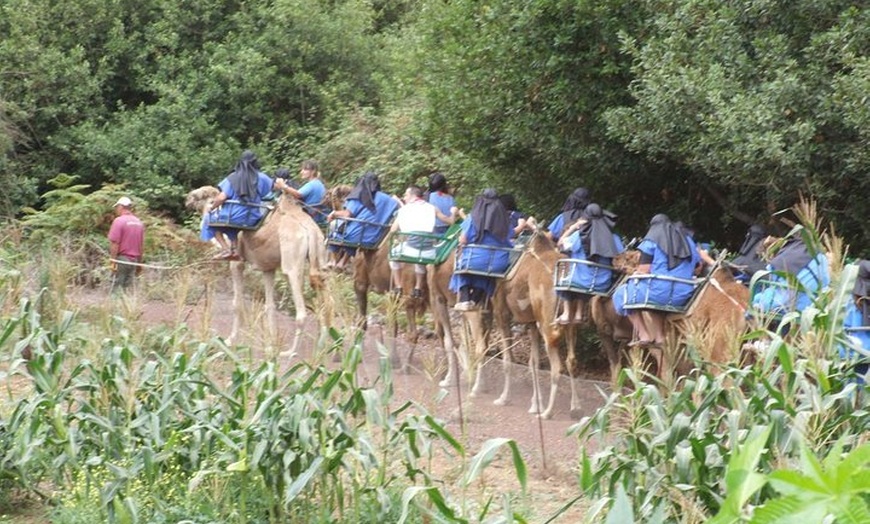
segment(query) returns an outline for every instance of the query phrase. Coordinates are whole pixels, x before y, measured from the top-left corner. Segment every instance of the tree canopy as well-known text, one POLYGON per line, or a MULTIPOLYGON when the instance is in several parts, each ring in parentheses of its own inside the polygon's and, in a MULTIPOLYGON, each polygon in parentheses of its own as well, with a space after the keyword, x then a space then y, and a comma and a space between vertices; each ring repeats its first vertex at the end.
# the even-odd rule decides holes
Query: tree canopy
POLYGON ((269 171, 312 157, 319 159, 328 182, 349 181, 363 169, 376 169, 392 191, 442 169, 460 190, 459 201, 469 204, 474 193, 487 186, 514 193, 525 211, 550 220, 573 187, 588 186, 598 202, 618 213, 624 234, 641 234, 649 217, 660 211, 694 225, 702 234, 735 241, 751 221, 769 221, 771 212, 792 205, 800 192, 818 198, 823 212, 853 246, 853 254, 868 253, 870 230, 863 196, 870 190, 870 109, 866 100, 870 87, 870 7, 843 0, 722 0, 531 0, 527 2, 456 0, 281 0, 176 2, 168 0, 9 0, 0 6, 0 176, 8 189, 0 198, 0 212, 9 216, 36 204, 58 174, 67 174, 96 189, 105 184, 122 184, 160 210, 179 215, 182 194, 193 186, 217 182, 230 169, 242 148, 254 148, 269 171))

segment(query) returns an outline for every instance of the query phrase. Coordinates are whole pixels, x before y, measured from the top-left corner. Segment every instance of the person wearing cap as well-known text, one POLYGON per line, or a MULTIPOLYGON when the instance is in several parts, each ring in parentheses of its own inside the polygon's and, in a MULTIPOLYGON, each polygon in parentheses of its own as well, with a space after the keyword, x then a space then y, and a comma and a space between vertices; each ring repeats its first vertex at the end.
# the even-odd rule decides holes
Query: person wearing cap
POLYGON ((205 241, 216 240, 221 247, 221 251, 214 259, 237 260, 236 243, 239 229, 231 227, 211 226, 211 222, 227 223, 243 227, 255 226, 263 216, 262 200, 271 194, 273 184, 272 179, 260 170, 257 158, 252 151, 246 150, 236 165, 234 171, 223 180, 218 186, 221 192, 216 196, 206 214, 200 238, 205 241))
MULTIPOLYGON (((355 220, 347 221, 343 230, 335 229, 330 234, 331 238, 338 239, 349 244, 370 245, 377 241, 390 226, 401 201, 381 190, 380 180, 375 172, 369 171, 357 180, 356 184, 345 199, 344 209, 331 211, 327 218, 328 222, 350 218, 355 220)), ((348 246, 330 246, 330 250, 338 254, 338 262, 333 265, 337 268, 342 269, 349 259, 356 254, 356 248, 348 246)))
POLYGON ((319 225, 326 224, 326 217, 327 213, 323 211, 323 202, 326 195, 326 188, 320 177, 318 162, 312 160, 307 160, 302 163, 300 175, 304 183, 297 189, 292 187, 284 180, 279 177, 276 181, 276 188, 302 201, 305 210, 319 225))
POLYGON ((813 253, 814 249, 807 245, 801 235, 802 225, 793 230, 768 264, 767 270, 771 272, 764 280, 758 282, 759 290, 753 294, 751 306, 755 315, 781 315, 791 311, 801 312, 811 305, 817 292, 830 284, 829 262, 824 252, 813 253))
MULTIPOLYGON (((585 208, 586 218, 581 219, 565 229, 558 243, 559 250, 570 253, 570 258, 592 262, 601 266, 591 266, 584 264, 574 264, 571 285, 592 292, 604 292, 611 288, 613 273, 611 268, 614 257, 625 251, 621 238, 613 231, 615 224, 596 203, 590 203, 585 208)), ((560 324, 578 323, 583 321, 583 311, 578 301, 584 298, 582 294, 569 291, 558 291, 557 295, 560 299, 561 313, 555 321, 560 324)))
POLYGON ((547 236, 556 243, 565 229, 576 222, 581 218, 585 218, 585 208, 592 201, 590 191, 586 188, 578 186, 566 200, 563 205, 561 212, 547 225, 547 236))
MULTIPOLYGON (((647 309, 642 312, 635 309, 626 309, 625 305, 663 305, 682 306, 687 303, 694 291, 694 287, 687 283, 676 283, 661 279, 629 278, 614 291, 612 299, 614 310, 621 316, 627 317, 632 324, 636 337, 629 346, 657 346, 661 349, 665 336, 665 315, 661 312, 647 309)), ((695 269, 700 260, 700 255, 692 238, 679 229, 666 214, 657 214, 651 219, 649 229, 638 248, 641 254, 635 274, 640 275, 650 274, 687 280, 693 278, 695 269)))
POLYGON ((109 251, 116 273, 113 285, 113 291, 128 289, 133 283, 137 271, 138 265, 142 260, 145 228, 140 219, 133 214, 132 209, 133 203, 129 197, 123 196, 113 205, 116 216, 111 225, 108 235, 110 246, 109 251))

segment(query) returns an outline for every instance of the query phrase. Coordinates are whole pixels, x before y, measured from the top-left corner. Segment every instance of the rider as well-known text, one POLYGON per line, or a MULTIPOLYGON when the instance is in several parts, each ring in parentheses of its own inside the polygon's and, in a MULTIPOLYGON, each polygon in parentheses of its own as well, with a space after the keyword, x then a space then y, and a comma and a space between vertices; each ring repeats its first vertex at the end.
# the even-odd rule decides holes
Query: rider
MULTIPOLYGON (((625 250, 621 238, 613 232, 614 222, 597 203, 589 203, 585 210, 586 218, 578 220, 563 232, 558 245, 564 251, 570 252, 570 258, 589 261, 604 266, 611 266, 613 257, 625 250)), ((612 281, 612 269, 575 263, 572 278, 572 286, 596 292, 604 292, 610 288, 612 281)), ((577 300, 582 298, 582 294, 568 291, 558 291, 558 296, 562 299, 563 309, 561 314, 557 319, 557 323, 582 322, 583 310, 578 307, 577 300)))
POLYGON ((534 224, 533 220, 530 222, 524 213, 519 210, 514 194, 506 193, 499 196, 499 198, 509 215, 510 224, 509 237, 512 240, 522 232, 527 229, 532 229, 534 224))
MULTIPOLYGON (((450 215, 445 215, 436 207, 423 199, 423 191, 419 186, 411 185, 406 190, 404 197, 404 204, 398 211, 390 231, 396 232, 433 234, 437 219, 446 224, 452 224, 455 220, 458 211, 455 206, 450 209, 450 215)), ((431 238, 421 236, 407 235, 398 247, 399 252, 407 256, 431 259, 435 257, 434 243, 431 238)), ((422 298, 422 290, 426 275, 426 264, 414 264, 416 281, 411 298, 422 298)), ((401 296, 401 262, 391 260, 389 263, 391 271, 391 278, 394 293, 401 296)))
POLYGON ((767 268, 771 273, 762 284, 762 289, 753 296, 751 305, 756 313, 779 315, 788 311, 801 312, 813 302, 811 296, 830 283, 829 267, 828 260, 824 253, 812 254, 801 235, 802 226, 797 226, 790 234, 786 241, 771 260, 767 268), (789 281, 796 281, 798 285, 796 290, 789 281))
POLYGON ((853 300, 847 302, 844 325, 851 341, 858 348, 863 349, 863 356, 853 350, 840 349, 842 358, 850 358, 858 361, 855 370, 859 376, 865 377, 870 367, 870 322, 870 260, 860 260, 858 264, 858 275, 852 291, 853 300), (865 328, 859 330, 854 328, 865 328))
POLYGON ((218 186, 220 192, 207 210, 200 238, 205 241, 216 240, 221 248, 221 252, 213 258, 218 259, 228 259, 237 260, 236 243, 239 229, 233 226, 250 227, 256 225, 263 216, 262 200, 270 194, 273 184, 272 179, 261 171, 255 154, 249 150, 245 150, 232 172, 218 186), (211 226, 212 222, 228 223, 230 226, 211 226))
MULTIPOLYGON (((613 306, 617 313, 628 318, 631 322, 637 334, 637 339, 630 345, 662 345, 664 341, 664 316, 661 312, 648 310, 643 312, 625 309, 625 305, 636 305, 649 304, 681 306, 687 302, 693 293, 694 287, 687 283, 676 283, 654 278, 648 279, 630 279, 618 287, 613 294, 613 306)), ((699 252, 692 239, 677 228, 667 215, 659 214, 654 216, 650 222, 650 228, 638 248, 641 255, 635 274, 647 274, 689 279, 693 277, 695 268, 700 260, 699 252)))
MULTIPOLYGON (((446 177, 441 172, 435 172, 430 175, 428 183, 428 189, 425 195, 424 199, 434 206, 444 215, 449 215, 452 209, 455 205, 454 197, 448 185, 446 177)), ((449 227, 448 223, 440 219, 436 219, 436 225, 433 233, 440 235, 444 235, 449 227)))
POLYGON ((579 219, 585 216, 584 211, 586 207, 591 201, 591 194, 589 190, 583 187, 578 187, 572 193, 565 202, 559 215, 554 218, 548 226, 548 235, 551 240, 558 242, 559 238, 562 234, 564 229, 574 223, 579 219))
MULTIPOLYGON (((505 270, 509 262, 509 252, 501 249, 495 250, 475 248, 470 245, 475 244, 500 248, 511 248, 512 244, 508 238, 510 224, 508 214, 494 189, 489 188, 483 191, 477 198, 468 219, 462 222, 459 240, 460 251, 456 252, 457 266, 474 270, 496 272, 505 270)), ((469 311, 477 308, 484 299, 493 295, 495 288, 495 279, 489 276, 463 273, 453 273, 449 285, 450 290, 459 293, 459 299, 454 309, 461 311, 469 311)))
POLYGON ((765 228, 759 224, 753 224, 748 230, 745 236, 744 242, 738 250, 737 255, 730 263, 736 279, 747 286, 753 274, 757 271, 764 270, 766 264, 762 258, 759 249, 764 239, 767 235, 765 228))
MULTIPOLYGON (((373 172, 369 171, 359 179, 345 199, 344 209, 332 211, 327 217, 328 221, 351 218, 356 220, 347 220, 343 230, 335 230, 329 234, 333 237, 348 243, 364 245, 370 245, 380 238, 384 228, 388 228, 399 205, 399 200, 382 191, 378 176, 373 172)), ((342 268, 347 260, 356 253, 356 248, 345 246, 338 247, 330 246, 331 250, 338 251, 341 256, 336 266, 342 268)))
POLYGON ((308 214, 320 225, 326 224, 326 214, 323 209, 322 204, 326 195, 326 188, 320 176, 319 167, 316 161, 309 159, 302 163, 300 171, 300 176, 304 182, 302 186, 297 189, 292 187, 286 183, 286 181, 279 178, 276 182, 276 187, 285 193, 290 195, 302 201, 303 207, 308 214))

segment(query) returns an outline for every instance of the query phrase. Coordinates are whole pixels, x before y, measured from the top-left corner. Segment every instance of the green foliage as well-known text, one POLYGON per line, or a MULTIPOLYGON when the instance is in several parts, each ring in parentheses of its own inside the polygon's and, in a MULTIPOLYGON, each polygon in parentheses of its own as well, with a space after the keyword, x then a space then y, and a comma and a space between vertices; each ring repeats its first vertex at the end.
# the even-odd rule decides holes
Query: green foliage
POLYGON ((800 189, 818 198, 837 227, 862 245, 867 243, 865 220, 855 214, 852 194, 867 192, 867 102, 858 102, 857 93, 870 82, 864 59, 869 51, 868 26, 870 10, 848 1, 818 2, 810 0, 785 3, 763 0, 753 2, 694 0, 684 1, 654 0, 644 3, 653 15, 645 26, 624 33, 623 49, 634 59, 631 103, 609 109, 605 114, 610 134, 626 143, 631 150, 654 159, 675 160, 693 173, 693 183, 716 190, 727 212, 753 215, 764 209, 776 209, 793 204, 800 189))

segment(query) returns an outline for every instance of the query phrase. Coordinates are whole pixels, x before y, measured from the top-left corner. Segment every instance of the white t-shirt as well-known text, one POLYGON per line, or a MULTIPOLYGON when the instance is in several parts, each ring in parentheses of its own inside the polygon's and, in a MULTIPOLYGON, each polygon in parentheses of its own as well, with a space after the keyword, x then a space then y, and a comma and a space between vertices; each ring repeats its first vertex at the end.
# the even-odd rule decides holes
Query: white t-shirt
MULTIPOLYGON (((433 233, 436 223, 436 207, 420 198, 403 206, 399 209, 396 218, 399 231, 407 233, 412 232, 433 233)), ((410 236, 400 249, 408 256, 419 256, 430 257, 434 256, 434 240, 426 238, 410 236)))
POLYGON ((401 207, 398 211, 396 219, 400 231, 405 232, 417 232, 432 233, 434 229, 436 220, 436 208, 431 204, 423 200, 418 199, 401 207))

